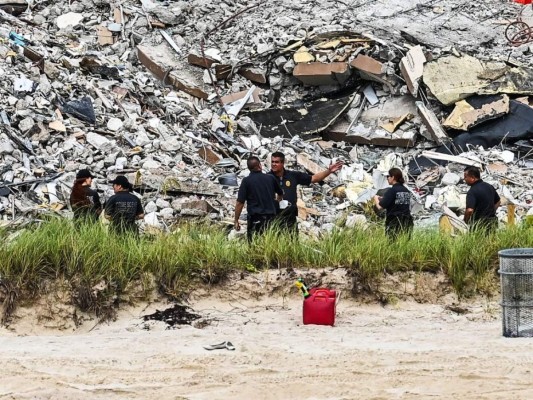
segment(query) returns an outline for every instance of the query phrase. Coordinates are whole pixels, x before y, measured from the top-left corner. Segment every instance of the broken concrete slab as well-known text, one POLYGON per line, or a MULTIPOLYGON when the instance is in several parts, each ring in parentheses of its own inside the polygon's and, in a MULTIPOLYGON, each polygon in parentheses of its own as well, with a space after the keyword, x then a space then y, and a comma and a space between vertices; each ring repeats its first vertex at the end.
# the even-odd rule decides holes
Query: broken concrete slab
MULTIPOLYGON (((243 91, 227 95, 222 97, 221 101, 223 105, 229 104, 238 100, 242 99, 247 95, 248 91, 249 90, 245 90, 243 91)), ((255 88, 255 89, 252 93, 246 104, 250 104, 253 103, 257 104, 261 104, 260 93, 261 95, 261 89, 257 88, 255 88)))
POLYGON ((209 163, 209 164, 214 165, 221 161, 222 157, 216 153, 210 148, 206 146, 203 146, 198 149, 198 154, 201 158, 209 163))
POLYGON ((452 56, 443 57, 425 64, 423 75, 423 80, 435 97, 444 105, 450 105, 476 94, 533 94, 533 69, 529 68, 517 67, 512 68, 503 63, 485 63, 473 57, 466 55, 460 57, 452 56))
POLYGON ((361 115, 361 121, 368 125, 377 126, 377 121, 385 118, 388 119, 394 119, 399 118, 406 114, 417 115, 417 109, 415 101, 411 96, 394 96, 387 99, 375 107, 371 107, 363 111, 361 115))
POLYGON ((57 27, 60 29, 64 29, 68 27, 72 27, 77 25, 81 23, 84 19, 83 14, 80 13, 70 12, 59 16, 56 21, 57 27))
POLYGON ((311 86, 333 85, 342 84, 348 79, 351 73, 350 69, 347 63, 343 62, 324 63, 318 62, 314 62, 306 64, 300 63, 296 65, 293 71, 293 76, 306 85, 311 86))
POLYGON ((65 126, 61 120, 55 120, 49 123, 49 128, 55 131, 60 132, 66 132, 66 128, 65 126))
POLYGON ((195 52, 190 52, 187 58, 188 63, 192 65, 198 66, 204 68, 211 68, 213 64, 221 62, 219 61, 221 60, 208 56, 204 51, 205 57, 202 56, 200 52, 193 51, 195 52))
POLYGON ((305 63, 314 62, 315 60, 315 56, 310 53, 306 47, 301 47, 299 50, 294 53, 293 58, 294 62, 297 63, 305 63))
POLYGON ((149 47, 141 45, 137 46, 137 54, 140 62, 161 81, 165 84, 169 84, 177 89, 196 97, 203 99, 208 99, 208 94, 203 81, 203 74, 199 71, 193 69, 186 63, 180 60, 171 53, 166 44, 153 47, 149 47))
POLYGON ((101 25, 96 28, 98 40, 98 43, 103 46, 107 45, 111 45, 115 43, 118 37, 118 36, 113 34, 106 26, 101 25))
POLYGON ((99 149, 105 145, 109 144, 110 142, 107 138, 94 132, 88 132, 86 135, 86 139, 88 143, 97 149, 99 149))
POLYGON ((425 151, 421 153, 421 156, 432 159, 438 160, 442 160, 450 162, 458 163, 463 165, 481 167, 481 163, 477 160, 470 159, 465 157, 447 154, 431 151, 425 151))
POLYGON ((456 103, 453 111, 442 124, 446 128, 468 131, 469 129, 486 121, 501 117, 509 112, 509 97, 506 95, 500 95, 498 96, 480 96, 475 99, 472 97, 466 100, 462 100, 456 103), (477 99, 476 103, 481 103, 478 105, 473 102, 477 99))
POLYGON ((363 93, 367 101, 373 106, 379 103, 379 100, 374 90, 371 85, 372 84, 367 84, 363 90, 363 93))
POLYGON ((382 76, 384 73, 384 67, 382 63, 372 57, 361 54, 359 54, 355 59, 350 62, 350 65, 356 69, 363 72, 378 76, 382 76))
POLYGON ((264 69, 255 67, 243 67, 238 70, 238 74, 242 76, 250 81, 254 83, 261 84, 265 84, 267 83, 267 79, 266 72, 264 69))
POLYGON ((411 94, 415 97, 417 97, 420 84, 424 70, 424 63, 426 62, 426 58, 422 49, 421 46, 415 46, 407 52, 406 56, 401 59, 399 66, 403 77, 411 94))
POLYGON ((390 118, 380 124, 379 126, 385 130, 390 133, 394 133, 398 128, 401 125, 406 121, 407 121, 413 118, 413 114, 407 113, 397 118, 390 118))
POLYGON ((406 148, 415 146, 416 141, 416 132, 410 131, 399 131, 391 133, 379 128, 377 129, 364 126, 361 124, 355 126, 347 133, 350 124, 345 121, 340 121, 335 124, 323 134, 323 139, 330 140, 337 142, 344 142, 353 144, 372 145, 390 147, 401 147, 406 148))
POLYGON ((209 213, 216 212, 216 210, 210 203, 205 200, 194 200, 192 201, 186 201, 181 203, 181 207, 180 212, 181 215, 196 216, 204 216, 209 213))
POLYGON ((306 171, 310 172, 311 174, 315 174, 320 172, 324 170, 324 168, 319 165, 315 162, 313 161, 309 155, 304 153, 301 153, 297 155, 296 160, 298 164, 304 167, 306 171))
POLYGON ((260 132, 263 137, 271 137, 280 136, 289 138, 297 135, 302 137, 306 137, 319 134, 331 126, 341 115, 345 113, 353 100, 354 96, 347 96, 335 100, 321 99, 310 103, 301 107, 292 107, 274 108, 263 110, 253 111, 246 114, 254 121, 256 125, 262 127, 260 132))
POLYGON ((460 149, 466 150, 468 145, 481 146, 488 148, 507 143, 511 144, 521 140, 525 140, 533 138, 533 108, 520 102, 514 100, 510 100, 510 104, 509 113, 502 117, 485 122, 472 128, 467 132, 461 134, 454 138, 453 143, 460 149))
POLYGON ((429 109, 421 102, 416 102, 419 114, 424 124, 430 133, 433 140, 437 143, 442 145, 451 141, 442 127, 434 112, 429 109))
POLYGON ((476 93, 485 83, 479 77, 485 69, 482 62, 474 57, 463 55, 462 57, 448 56, 426 63, 423 74, 423 79, 424 83, 438 100, 445 105, 451 105, 476 93))

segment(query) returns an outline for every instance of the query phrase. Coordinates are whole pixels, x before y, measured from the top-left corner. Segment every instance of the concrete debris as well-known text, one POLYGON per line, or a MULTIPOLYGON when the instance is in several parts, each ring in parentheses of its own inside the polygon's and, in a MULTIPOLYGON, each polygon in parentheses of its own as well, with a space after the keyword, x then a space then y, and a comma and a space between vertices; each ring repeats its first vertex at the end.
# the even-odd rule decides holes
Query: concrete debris
POLYGON ((384 76, 384 67, 382 63, 378 61, 371 57, 365 55, 359 54, 350 64, 351 66, 360 71, 377 76, 384 76))
POLYGON ((261 132, 262 136, 271 138, 278 136, 290 138, 297 136, 308 138, 317 135, 331 126, 341 115, 345 113, 353 100, 353 96, 348 96, 334 100, 329 100, 324 98, 298 107, 273 108, 264 110, 254 111, 247 114, 257 125, 262 127, 261 132))
POLYGON ((411 94, 415 97, 417 97, 420 84, 424 70, 424 65, 427 60, 421 46, 415 46, 407 52, 406 56, 402 58, 399 65, 402 75, 405 80, 411 94))
POLYGON ((65 29, 68 27, 72 27, 76 26, 82 22, 84 18, 82 13, 81 15, 81 13, 70 12, 59 16, 56 21, 57 26, 60 30, 65 29))
POLYGON ((351 72, 347 63, 342 62, 324 63, 314 62, 312 63, 298 63, 294 69, 293 76, 306 85, 313 86, 322 86, 342 84, 349 78, 351 72))
POLYGON ((432 140, 439 144, 444 144, 449 143, 450 139, 442 127, 435 114, 435 113, 428 108, 421 102, 416 102, 419 114, 422 120, 429 132, 431 136, 432 140))
POLYGON ((137 48, 137 54, 140 62, 151 72, 156 76, 163 86, 171 85, 173 87, 197 98, 208 99, 208 94, 204 88, 203 73, 188 68, 186 63, 176 58, 174 54, 170 53, 165 45, 160 45, 156 47, 148 47, 139 45, 137 48))
POLYGON ((506 94, 499 96, 494 96, 494 98, 486 97, 482 97, 483 104, 479 105, 473 104, 469 104, 473 101, 462 100, 456 103, 454 109, 444 122, 443 126, 447 128, 467 131, 471 128, 484 122, 493 119, 501 117, 509 112, 509 98, 506 94))
POLYGON ((24 0, 0 0, 0 10, 4 11, 5 12, 14 16, 17 16, 21 14, 28 9, 28 3, 24 0))
POLYGON ((381 124, 380 127, 386 130, 386 131, 390 133, 394 133, 398 127, 404 123, 404 122, 409 120, 413 118, 413 114, 408 113, 396 118, 388 119, 386 122, 381 124))
POLYGON ((467 186, 460 180, 465 165, 481 166, 484 179, 495 185, 503 199, 516 206, 517 223, 533 210, 533 192, 529 189, 533 167, 533 71, 529 66, 533 50, 529 45, 511 47, 493 25, 501 15, 517 15, 515 4, 491 0, 482 7, 456 0, 422 9, 412 0, 387 4, 357 0, 353 4, 279 1, 241 8, 238 2, 207 3, 200 0, 186 2, 124 1, 108 7, 103 2, 31 2, 23 0, 0 0, 0 214, 3 224, 15 224, 47 212, 69 216, 68 197, 77 170, 88 167, 96 177, 93 184, 104 200, 112 194, 108 182, 118 175, 126 175, 145 206, 144 232, 168 231, 179 218, 207 218, 222 225, 231 221, 237 186, 246 173, 245 158, 254 153, 267 165, 272 151, 285 152, 287 167, 311 173, 323 171, 333 159, 344 160, 344 168, 321 183, 301 190, 298 208, 301 234, 317 236, 334 228, 339 219, 348 227, 366 227, 372 219, 364 215, 366 202, 388 186, 383 174, 395 166, 409 173, 407 185, 417 197, 416 219, 421 226, 447 225, 452 231, 464 229, 456 215, 462 212, 467 186))
POLYGON ((379 103, 379 100, 374 90, 371 85, 367 85, 363 90, 363 93, 366 99, 369 103, 372 107, 373 106, 379 103))
POLYGON ((250 67, 243 67, 238 70, 238 74, 242 76, 252 82, 258 84, 266 84, 267 82, 267 78, 266 71, 260 68, 250 67))
POLYGON ((433 95, 444 105, 450 105, 475 94, 502 94, 533 95, 533 69, 522 67, 510 67, 503 62, 484 62, 472 56, 464 55, 458 57, 451 55, 426 63, 423 74, 423 80, 433 95))

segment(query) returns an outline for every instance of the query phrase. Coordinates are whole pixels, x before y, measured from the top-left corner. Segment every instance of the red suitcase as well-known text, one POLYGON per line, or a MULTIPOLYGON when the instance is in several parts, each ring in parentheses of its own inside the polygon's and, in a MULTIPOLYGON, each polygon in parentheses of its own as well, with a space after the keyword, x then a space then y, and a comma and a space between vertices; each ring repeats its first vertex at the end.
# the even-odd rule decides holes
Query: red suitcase
POLYGON ((303 305, 303 321, 304 325, 310 324, 321 325, 329 325, 333 326, 335 322, 336 300, 336 291, 322 288, 314 288, 309 290, 310 296, 305 299, 303 305))

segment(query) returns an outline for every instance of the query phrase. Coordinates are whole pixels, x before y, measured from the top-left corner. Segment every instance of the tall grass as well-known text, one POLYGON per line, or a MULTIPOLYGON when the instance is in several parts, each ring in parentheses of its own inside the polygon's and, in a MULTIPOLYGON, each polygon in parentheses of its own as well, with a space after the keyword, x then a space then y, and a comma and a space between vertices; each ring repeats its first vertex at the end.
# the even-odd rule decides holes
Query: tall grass
POLYGON ((342 267, 351 269, 357 278, 368 283, 381 279, 388 273, 403 271, 423 271, 444 273, 457 293, 464 296, 488 292, 496 281, 498 261, 497 253, 499 249, 519 247, 533 247, 533 229, 511 228, 500 230, 491 235, 471 233, 457 237, 442 235, 437 231, 414 231, 411 237, 404 236, 392 241, 386 237, 381 226, 375 226, 365 230, 355 229, 338 229, 318 239, 304 239, 285 234, 275 227, 249 244, 244 240, 228 240, 225 229, 208 224, 183 224, 172 233, 156 236, 115 235, 99 224, 76 226, 69 220, 57 219, 35 225, 15 234, 0 231, 0 299, 31 298, 39 295, 40 289, 50 282, 59 279, 70 282, 74 302, 81 308, 105 315, 125 292, 140 291, 139 296, 154 289, 176 298, 188 293, 199 282, 214 284, 219 283, 232 271, 272 268, 305 268, 342 267))

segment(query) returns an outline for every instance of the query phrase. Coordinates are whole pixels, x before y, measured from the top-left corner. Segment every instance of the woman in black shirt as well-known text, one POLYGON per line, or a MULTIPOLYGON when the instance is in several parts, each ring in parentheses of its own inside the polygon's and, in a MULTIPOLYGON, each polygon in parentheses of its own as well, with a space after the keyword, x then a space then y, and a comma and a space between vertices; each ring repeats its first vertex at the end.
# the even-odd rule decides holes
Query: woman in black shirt
POLYGON ((91 189, 91 186, 93 177, 89 170, 83 169, 77 173, 70 197, 71 204, 74 214, 74 219, 78 221, 81 220, 86 220, 92 222, 96 222, 102 210, 102 206, 97 192, 91 189))
POLYGON ((374 196, 374 203, 378 209, 386 209, 386 213, 385 230, 387 235, 391 238, 396 238, 399 233, 411 233, 413 226, 413 221, 410 210, 411 194, 408 189, 404 186, 405 181, 401 170, 397 168, 391 168, 388 173, 387 180, 392 187, 388 189, 382 197, 374 196))

